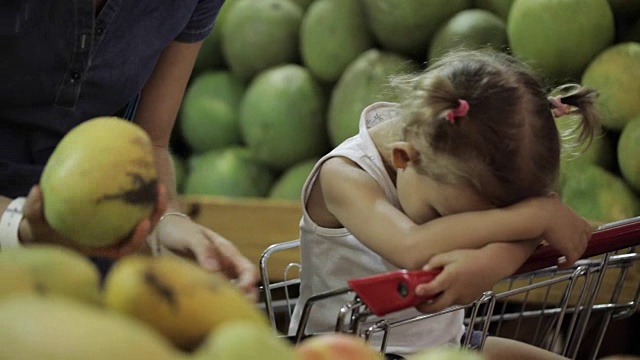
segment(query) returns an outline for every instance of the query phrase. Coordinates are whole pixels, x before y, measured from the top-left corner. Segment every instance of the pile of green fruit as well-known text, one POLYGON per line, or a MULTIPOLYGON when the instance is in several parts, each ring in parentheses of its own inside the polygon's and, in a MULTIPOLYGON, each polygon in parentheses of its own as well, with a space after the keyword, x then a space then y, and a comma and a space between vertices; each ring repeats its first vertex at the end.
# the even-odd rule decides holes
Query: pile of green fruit
MULTIPOLYGON (((327 359, 340 360, 378 360, 383 358, 360 338, 346 334, 328 334, 314 336, 295 346, 278 335, 269 327, 266 315, 219 274, 209 273, 191 261, 175 256, 155 257, 135 255, 122 258, 108 274, 102 284, 98 270, 85 256, 70 249, 52 245, 40 245, 1 251, 0 258, 0 343, 3 359, 85 360, 138 360, 142 359, 167 360, 244 360, 248 359, 299 360, 327 359)), ((469 353, 467 360, 479 359, 479 355, 469 353)), ((466 351, 455 351, 461 357, 466 351)))
POLYGON ((569 82, 581 83, 599 90, 598 109, 602 115, 603 134, 587 153, 563 163, 563 176, 558 188, 564 200, 582 214, 599 223, 640 215, 640 81, 640 2, 632 0, 404 0, 226 0, 211 34, 203 43, 173 137, 174 160, 179 170, 180 191, 187 195, 215 195, 235 197, 264 197, 299 200, 301 188, 315 161, 345 139, 357 133, 360 112, 370 103, 381 100, 394 101, 386 87, 389 76, 420 70, 447 52, 457 48, 478 49, 488 47, 513 54, 542 72, 550 86, 569 82))

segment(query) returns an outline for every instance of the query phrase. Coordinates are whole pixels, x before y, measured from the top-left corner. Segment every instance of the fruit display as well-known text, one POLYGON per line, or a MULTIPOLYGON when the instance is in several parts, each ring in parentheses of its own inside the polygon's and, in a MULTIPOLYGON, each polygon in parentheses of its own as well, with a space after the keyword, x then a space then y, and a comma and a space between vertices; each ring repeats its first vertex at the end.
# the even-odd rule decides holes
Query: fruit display
MULTIPOLYGON (((595 88, 599 93, 597 107, 602 119, 602 135, 582 154, 576 156, 575 148, 562 161, 562 175, 556 190, 561 193, 566 180, 570 178, 568 198, 578 213, 596 217, 594 223, 639 215, 640 193, 638 186, 638 138, 632 134, 621 137, 627 124, 640 115, 640 88, 636 80, 640 74, 640 7, 627 0, 437 0, 410 0, 399 2, 383 0, 228 0, 223 7, 213 32, 204 42, 189 88, 190 94, 200 100, 186 99, 180 113, 172 147, 187 163, 182 174, 185 182, 209 183, 209 186, 183 187, 185 195, 211 195, 231 197, 268 197, 272 194, 290 194, 279 198, 296 199, 306 177, 299 168, 294 180, 290 174, 295 165, 319 158, 345 139, 357 134, 359 116, 364 107, 375 101, 396 101, 388 86, 390 77, 421 70, 446 53, 459 48, 474 49, 490 48, 510 53, 540 71, 550 89, 561 83, 574 82, 595 88), (216 185, 216 158, 202 154, 238 146, 246 148, 249 156, 269 169, 273 179, 267 191, 240 192, 224 185, 216 185), (608 202, 596 198, 621 199, 631 204, 609 209, 608 202), (234 78, 207 89, 202 84, 216 78, 234 78), (582 171, 581 164, 597 166, 604 171, 582 171), (219 99, 226 92, 226 99, 241 96, 240 103, 219 99), (611 175, 620 181, 620 186, 609 187, 611 175), (233 118, 240 133, 230 131, 233 118), (578 195, 574 188, 577 181, 582 184, 578 195), (202 168, 211 168, 204 177, 202 168)), ((243 167, 238 164, 226 169, 243 177, 243 167)), ((564 132, 562 121, 558 119, 559 130, 564 132)))
MULTIPOLYGON (((82 253, 52 245, 24 247, 0 252, 0 343, 3 359, 60 359, 137 360, 142 359, 173 360, 251 360, 255 359, 274 360, 381 360, 382 356, 361 338, 345 333, 314 334, 297 345, 271 330, 266 314, 220 274, 208 272, 190 260, 174 256, 155 257, 140 255, 130 255, 123 258, 105 275, 104 283, 100 284, 97 269, 82 253)), ((453 358, 440 355, 432 359, 480 359, 480 354, 459 350, 453 358)), ((431 359, 432 349, 423 354, 417 353, 415 359, 431 359)))

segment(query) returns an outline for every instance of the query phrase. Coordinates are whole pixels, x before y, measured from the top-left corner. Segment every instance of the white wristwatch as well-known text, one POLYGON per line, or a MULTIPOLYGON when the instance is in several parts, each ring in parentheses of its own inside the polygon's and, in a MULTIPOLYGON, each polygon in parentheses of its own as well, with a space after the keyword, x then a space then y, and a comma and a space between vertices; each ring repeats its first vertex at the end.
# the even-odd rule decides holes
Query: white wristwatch
POLYGON ((26 198, 22 197, 18 197, 10 203, 0 218, 0 250, 5 250, 11 248, 20 247, 20 242, 18 236, 19 226, 23 216, 23 208, 26 198))

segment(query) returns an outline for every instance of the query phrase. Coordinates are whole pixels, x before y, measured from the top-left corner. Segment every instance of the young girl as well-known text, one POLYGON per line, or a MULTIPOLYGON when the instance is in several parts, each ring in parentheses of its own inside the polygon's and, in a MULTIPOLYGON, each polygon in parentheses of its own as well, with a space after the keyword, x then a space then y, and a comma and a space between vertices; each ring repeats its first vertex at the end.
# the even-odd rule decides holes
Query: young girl
MULTIPOLYGON (((592 109, 593 90, 569 88, 569 93, 548 97, 541 83, 531 71, 508 55, 485 52, 458 52, 443 59, 421 74, 396 79, 402 101, 398 103, 376 103, 363 110, 359 134, 345 141, 318 162, 306 182, 303 191, 304 212, 300 227, 302 269, 300 298, 293 315, 290 332, 297 330, 303 304, 311 295, 345 286, 347 280, 400 269, 419 269, 436 259, 445 270, 432 283, 420 286, 415 290, 424 294, 440 294, 432 304, 426 304, 421 310, 440 309, 457 302, 472 300, 498 280, 512 273, 524 262, 543 238, 565 256, 561 262, 566 266, 577 260, 584 250, 593 228, 551 194, 558 177, 561 142, 553 117, 579 111, 583 119, 576 129, 579 142, 591 140, 598 121, 592 109), (473 290, 461 295, 453 270, 465 275, 462 260, 485 256, 487 267, 475 266, 464 281, 477 284, 473 290)), ((392 329, 386 351, 401 354, 448 343, 459 345, 463 330, 463 312, 459 311, 392 329)), ((306 332, 315 333, 333 330, 339 309, 353 297, 348 295, 314 303, 306 332)), ((391 314, 390 319, 401 319, 420 314, 414 308, 391 314)))

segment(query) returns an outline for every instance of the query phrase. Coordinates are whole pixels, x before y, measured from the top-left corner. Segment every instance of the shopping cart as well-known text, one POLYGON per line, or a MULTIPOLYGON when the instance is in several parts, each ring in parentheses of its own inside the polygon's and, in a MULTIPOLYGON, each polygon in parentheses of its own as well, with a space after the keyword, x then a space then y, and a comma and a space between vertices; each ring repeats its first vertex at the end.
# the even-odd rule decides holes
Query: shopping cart
MULTIPOLYGON (((306 301, 298 330, 290 339, 296 343, 311 335, 305 332, 308 318, 314 304, 330 297, 352 293, 354 299, 336 311, 336 332, 352 333, 368 341, 375 334, 382 335, 380 351, 385 352, 388 336, 393 329, 418 321, 423 321, 455 311, 464 310, 467 329, 462 346, 469 347, 472 338, 481 335, 480 349, 489 334, 520 340, 571 358, 596 358, 611 321, 630 317, 638 310, 640 297, 640 278, 633 272, 634 266, 640 266, 640 254, 634 248, 640 244, 640 216, 603 225, 594 232, 582 259, 569 269, 558 269, 555 265, 560 254, 550 246, 541 246, 515 274, 505 279, 472 303, 454 306, 439 312, 395 321, 387 321, 384 316, 426 300, 413 293, 416 284, 430 281, 438 272, 412 271, 401 270, 369 277, 350 280, 346 287, 315 295, 306 301), (381 319, 372 326, 363 327, 364 320, 374 315, 381 319), (587 344, 583 339, 588 335, 590 340, 587 344)), ((268 266, 269 258, 275 253, 300 247, 298 239, 269 246, 260 258, 264 305, 274 331, 280 334, 285 333, 297 295, 300 264, 292 263, 283 270, 283 280, 271 283, 268 266)))

